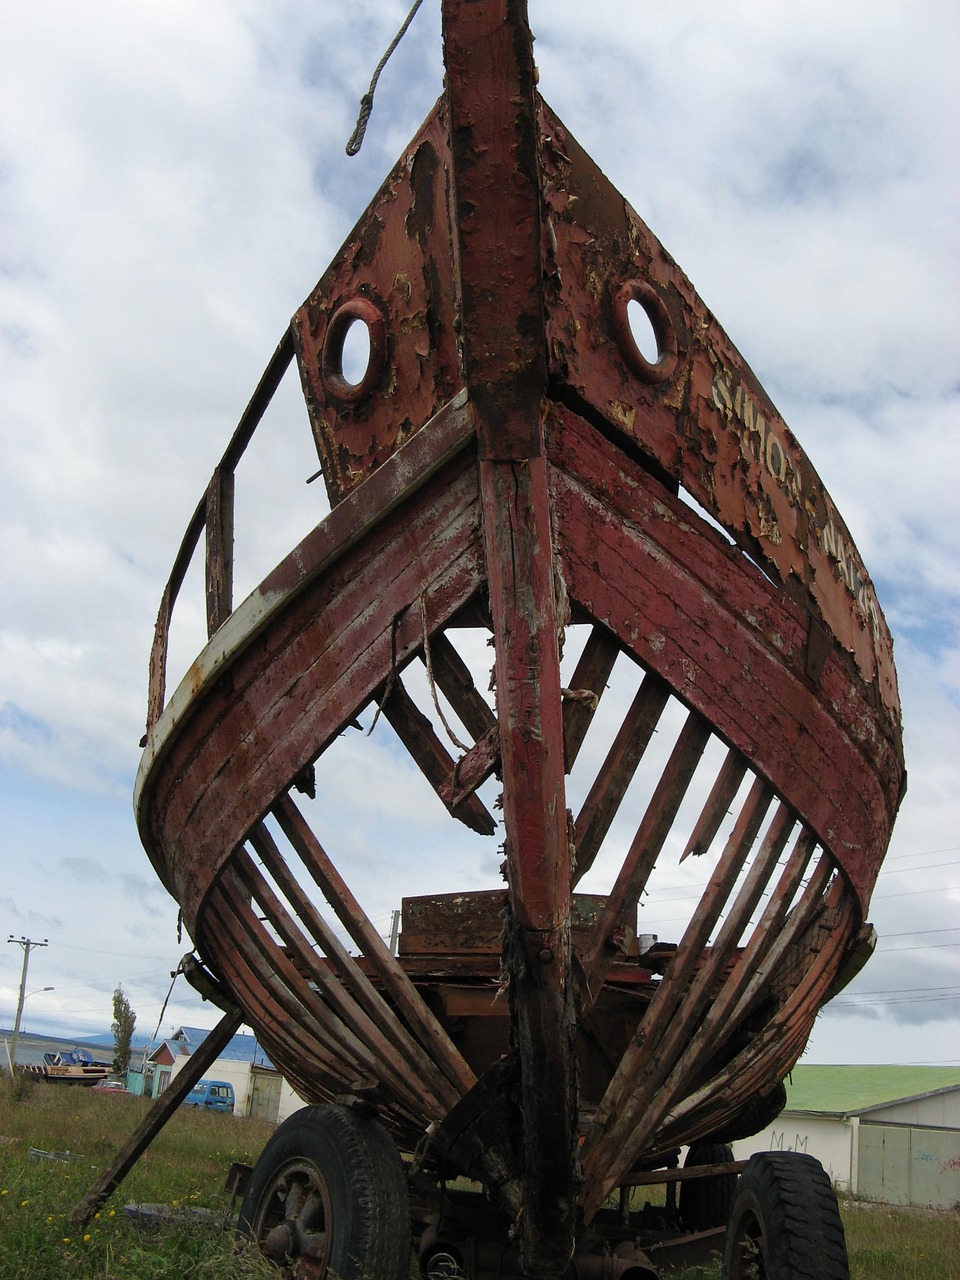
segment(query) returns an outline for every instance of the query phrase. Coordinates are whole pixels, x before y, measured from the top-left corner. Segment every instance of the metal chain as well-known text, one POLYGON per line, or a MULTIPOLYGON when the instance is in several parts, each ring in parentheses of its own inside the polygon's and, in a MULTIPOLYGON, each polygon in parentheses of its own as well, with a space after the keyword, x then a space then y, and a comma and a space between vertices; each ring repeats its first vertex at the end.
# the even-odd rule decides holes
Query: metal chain
POLYGON ((372 112, 374 96, 379 78, 387 62, 404 36, 423 1, 415 0, 404 22, 377 66, 367 91, 361 98, 360 109, 355 129, 345 148, 347 155, 355 156, 361 149, 368 121, 372 112))

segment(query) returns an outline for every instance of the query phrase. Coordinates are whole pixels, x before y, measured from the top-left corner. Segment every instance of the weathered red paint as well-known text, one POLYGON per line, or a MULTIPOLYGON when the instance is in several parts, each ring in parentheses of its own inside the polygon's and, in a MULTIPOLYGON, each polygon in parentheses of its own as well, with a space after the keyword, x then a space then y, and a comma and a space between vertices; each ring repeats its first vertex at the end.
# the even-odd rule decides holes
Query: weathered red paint
POLYGON ((862 678, 874 688, 892 737, 899 732, 899 710, 891 640, 870 580, 851 537, 817 473, 747 365, 665 249, 546 106, 541 119, 543 190, 547 236, 547 330, 550 370, 568 401, 589 407, 677 481, 718 520, 745 551, 759 559, 810 616, 822 622, 855 659, 862 678), (668 360, 669 377, 638 377, 634 343, 617 318, 617 300, 634 288, 678 358, 668 360))
POLYGON ((739 1130, 776 1101, 777 1087, 802 1050, 818 1009, 852 958, 905 782, 891 641, 866 570, 822 482, 755 377, 669 255, 537 95, 524 0, 443 0, 447 90, 302 308, 278 348, 190 523, 161 603, 151 661, 148 736, 136 794, 141 837, 204 956, 215 967, 275 1061, 310 1101, 343 1097, 372 1106, 410 1152, 433 1125, 422 1159, 484 1181, 519 1243, 500 1252, 527 1276, 560 1275, 574 1255, 586 1275, 603 1265, 604 1235, 584 1231, 608 1193, 689 1141, 739 1130), (294 804, 336 736, 376 705, 451 813, 482 833, 495 826, 476 789, 495 772, 502 780, 505 894, 406 901, 399 956, 392 957, 334 861, 336 837, 294 804), (233 610, 233 471, 294 352, 333 513, 233 610), (669 847, 710 862, 711 874, 679 940, 640 953, 634 929, 638 900, 669 847), (570 887, 612 849, 634 775, 651 771, 651 735, 679 706, 686 721, 604 894, 586 909, 570 887), (209 643, 165 707, 165 668, 170 618, 194 550, 204 540, 209 643), (617 723, 576 817, 568 812, 565 788, 599 704, 617 723), (495 712, 455 646, 462 625, 490 629, 495 712), (404 668, 420 660, 468 735, 453 748, 434 705, 415 702, 404 668), (352 323, 367 327, 371 354, 365 374, 350 384, 342 367, 342 341, 352 323), (567 690, 560 687, 560 647, 570 620, 592 628, 567 690), (612 707, 606 689, 617 661, 641 667, 641 686, 632 706, 612 707), (630 308, 648 313, 659 351, 646 360, 631 335, 630 308), (696 785, 706 798, 685 830, 683 801, 696 785), (361 954, 350 956, 328 920, 331 911, 361 954), (721 844, 724 816, 734 808, 733 831, 721 844), (728 530, 728 544, 697 507, 728 530))
POLYGON ((523 1139, 523 1213, 520 1223, 521 1257, 530 1275, 554 1275, 565 1269, 573 1254, 578 1173, 576 1091, 570 945, 570 877, 551 513, 541 423, 546 373, 534 64, 524 0, 478 0, 470 5, 443 0, 444 36, 450 118, 456 241, 460 266, 463 375, 476 413, 487 581, 495 649, 496 700, 500 737, 509 913, 504 958, 520 1060, 523 1139), (512 104, 505 121, 502 101, 512 104))

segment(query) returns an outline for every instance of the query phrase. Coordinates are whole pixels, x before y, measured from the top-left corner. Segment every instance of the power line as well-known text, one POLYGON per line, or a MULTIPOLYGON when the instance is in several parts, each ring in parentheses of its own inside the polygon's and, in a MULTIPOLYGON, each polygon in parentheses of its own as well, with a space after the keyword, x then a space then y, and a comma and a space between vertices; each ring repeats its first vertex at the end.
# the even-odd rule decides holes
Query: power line
POLYGON ((959 932, 960 928, 956 927, 945 927, 938 929, 933 929, 910 931, 903 933, 884 933, 880 935, 880 941, 889 938, 925 936, 932 934, 946 932, 959 932))
POLYGON ((882 954, 879 950, 877 954, 890 955, 899 954, 914 951, 923 951, 934 949, 956 947, 960 946, 960 941, 956 942, 929 944, 920 945, 915 947, 905 947, 888 949, 884 948, 882 954))
POLYGON ((954 867, 960 865, 956 859, 934 864, 926 864, 918 867, 914 867, 899 869, 890 867, 885 864, 881 869, 879 875, 883 875, 888 873, 892 875, 910 875, 916 872, 947 867, 954 867))
POLYGON ((960 846, 954 846, 945 848, 922 851, 918 851, 910 854, 901 854, 893 855, 885 860, 887 862, 917 857, 934 856, 944 853, 960 852, 960 846))
POLYGON ((834 1009, 839 1008, 852 1008, 873 1006, 877 1005, 888 1006, 904 1003, 921 1004, 940 1002, 960 1003, 960 995, 944 995, 922 996, 912 995, 901 998, 893 998, 832 1001, 827 1007, 834 1009))
POLYGON ((960 885, 942 885, 925 889, 878 895, 871 901, 877 901, 885 899, 900 898, 907 896, 916 896, 921 894, 934 893, 940 893, 960 889, 960 885))
POLYGON ((935 987, 878 989, 873 991, 853 993, 848 991, 848 997, 860 996, 895 995, 907 995, 917 993, 960 992, 960 986, 946 986, 944 987, 935 987))

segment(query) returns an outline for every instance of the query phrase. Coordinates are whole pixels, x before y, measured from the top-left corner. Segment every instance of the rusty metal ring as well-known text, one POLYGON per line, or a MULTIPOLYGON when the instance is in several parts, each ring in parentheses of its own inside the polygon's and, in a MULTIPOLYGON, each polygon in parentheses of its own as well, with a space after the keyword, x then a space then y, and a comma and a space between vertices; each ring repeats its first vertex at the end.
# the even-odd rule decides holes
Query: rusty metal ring
POLYGON ((631 371, 645 383, 658 384, 670 378, 676 369, 678 358, 678 346, 675 330, 660 293, 646 281, 632 280, 620 285, 613 297, 613 328, 621 354, 631 371), (657 343, 658 357, 655 363, 649 362, 640 350, 631 328, 628 311, 630 302, 640 303, 649 320, 657 343))
POLYGON ((382 312, 369 298, 357 296, 342 303, 332 315, 325 334, 320 360, 320 373, 325 389, 332 398, 348 404, 355 404, 367 396, 379 380, 385 366, 387 353, 386 326, 382 312), (358 322, 365 325, 369 340, 369 354, 366 369, 360 383, 349 382, 343 373, 343 355, 345 339, 351 327, 358 322))

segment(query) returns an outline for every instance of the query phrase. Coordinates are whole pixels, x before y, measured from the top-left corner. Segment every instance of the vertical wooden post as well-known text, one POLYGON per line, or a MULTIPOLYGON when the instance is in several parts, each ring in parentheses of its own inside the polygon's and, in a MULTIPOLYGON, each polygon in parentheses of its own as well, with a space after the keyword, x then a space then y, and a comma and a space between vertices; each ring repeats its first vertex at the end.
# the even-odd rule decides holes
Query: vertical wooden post
POLYGON ((208 638, 216 632, 232 611, 233 578, 234 516, 235 479, 232 470, 224 469, 221 464, 214 472, 207 490, 206 503, 206 601, 208 638))
POLYGON ((578 1182, 575 1029, 570 978, 570 881, 553 546, 541 420, 546 384, 546 349, 542 295, 540 198, 534 64, 525 0, 443 0, 444 37, 462 297, 461 321, 464 373, 477 424, 485 544, 496 653, 496 691, 504 785, 505 848, 511 917, 504 959, 510 983, 513 1034, 520 1056, 524 1136, 523 1209, 520 1231, 523 1266, 530 1276, 553 1276, 565 1269, 573 1253, 578 1182))

